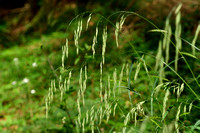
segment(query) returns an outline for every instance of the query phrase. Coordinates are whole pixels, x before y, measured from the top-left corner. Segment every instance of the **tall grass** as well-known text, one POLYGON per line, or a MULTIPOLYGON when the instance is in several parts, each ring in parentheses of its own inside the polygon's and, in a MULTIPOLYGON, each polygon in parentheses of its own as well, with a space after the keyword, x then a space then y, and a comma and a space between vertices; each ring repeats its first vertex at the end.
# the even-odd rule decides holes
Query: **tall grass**
POLYGON ((173 36, 169 16, 166 20, 164 30, 160 29, 151 22, 137 13, 131 12, 120 12, 120 19, 114 24, 111 22, 110 17, 106 18, 98 14, 90 13, 88 18, 85 23, 83 17, 87 12, 76 17, 78 25, 74 32, 74 40, 66 39, 66 45, 62 47, 62 69, 65 70, 60 76, 59 81, 52 80, 46 100, 46 114, 47 120, 54 111, 51 107, 53 103, 66 105, 65 112, 60 120, 60 124, 67 123, 71 126, 70 132, 161 132, 165 133, 170 132, 186 132, 199 130, 198 126, 199 122, 195 124, 186 124, 184 120, 192 114, 192 106, 199 110, 199 107, 193 105, 194 101, 199 102, 199 97, 195 88, 194 90, 185 77, 178 73, 178 61, 183 59, 193 75, 192 70, 184 56, 195 57, 195 44, 199 31, 199 25, 192 43, 192 53, 182 52, 181 23, 181 5, 179 5, 174 12, 176 16, 175 33, 173 36), (136 50, 135 46, 129 42, 133 53, 137 55, 135 63, 127 57, 123 57, 122 63, 118 63, 118 65, 114 65, 109 62, 108 54, 113 52, 112 49, 117 53, 117 57, 122 55, 120 53, 124 47, 120 38, 120 34, 123 30, 126 18, 132 15, 136 15, 153 25, 155 29, 150 31, 161 33, 161 38, 159 42, 157 54, 144 53, 140 56, 140 52, 136 50), (101 20, 99 20, 97 25, 94 30, 94 36, 91 40, 89 50, 84 50, 83 42, 81 39, 81 33, 85 34, 90 27, 90 23, 95 15, 100 16, 101 20), (86 56, 93 61, 82 61, 82 64, 69 68, 67 65, 73 54, 69 51, 74 51, 76 49, 77 56, 86 56), (115 29, 114 35, 116 40, 111 40, 112 30, 109 25, 100 26, 102 21, 110 23, 115 29), (168 78, 168 73, 172 73, 180 79, 180 81, 168 78), (174 45, 175 56, 173 61, 171 54, 171 45, 174 45), (186 99, 191 92, 196 96, 191 99, 186 99), (148 64, 148 59, 152 60, 152 63, 148 64), (172 42, 172 37, 175 38, 175 43, 172 42), (56 99, 60 97, 60 102, 56 99), (116 45, 112 45, 114 41, 116 45), (174 62, 174 68, 172 65, 174 62), (96 68, 95 64, 98 64, 96 68), (72 45, 74 41, 74 46, 72 45))

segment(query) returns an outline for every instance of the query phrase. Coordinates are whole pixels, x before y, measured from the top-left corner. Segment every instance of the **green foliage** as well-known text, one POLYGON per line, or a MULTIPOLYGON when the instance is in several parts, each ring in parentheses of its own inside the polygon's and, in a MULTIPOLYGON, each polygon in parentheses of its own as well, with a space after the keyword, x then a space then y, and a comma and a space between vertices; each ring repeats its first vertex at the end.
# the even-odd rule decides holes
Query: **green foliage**
MULTIPOLYGON (((160 29, 148 19, 134 12, 117 12, 109 17, 105 17, 97 12, 85 12, 77 16, 70 22, 68 28, 63 22, 62 16, 55 21, 50 15, 48 23, 51 27, 58 26, 59 30, 67 27, 66 33, 60 31, 52 32, 36 38, 32 37, 23 38, 27 45, 16 46, 3 50, 0 54, 1 68, 0 79, 0 130, 7 132, 97 132, 193 132, 199 131, 199 80, 198 67, 200 63, 199 60, 198 36, 197 31, 194 38, 191 36, 189 41, 181 38, 180 5, 176 11, 177 17, 176 27, 171 27, 171 16, 167 18, 164 28, 160 29), (130 24, 130 19, 138 16, 149 24, 154 28, 141 30, 135 29, 130 24)), ((6 33, 6 26, 1 26, 0 28, 6 33)), ((96 10, 102 11, 101 7, 96 10)), ((36 32, 36 36, 40 35, 36 32)))

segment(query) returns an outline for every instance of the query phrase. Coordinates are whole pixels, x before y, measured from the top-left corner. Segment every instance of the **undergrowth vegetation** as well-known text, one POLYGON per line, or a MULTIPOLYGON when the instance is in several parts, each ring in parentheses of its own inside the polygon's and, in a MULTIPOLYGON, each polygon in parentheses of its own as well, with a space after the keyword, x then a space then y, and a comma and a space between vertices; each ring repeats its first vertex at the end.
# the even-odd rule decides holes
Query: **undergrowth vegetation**
MULTIPOLYGON (((199 49, 196 45, 200 43, 197 40, 200 29, 200 25, 198 25, 193 40, 188 41, 181 37, 182 28, 181 21, 181 3, 168 15, 163 29, 159 28, 149 20, 134 12, 118 12, 108 17, 106 17, 94 12, 86 12, 79 15, 73 19, 69 25, 68 29, 73 29, 74 35, 67 37, 66 44, 62 46, 62 52, 61 63, 59 69, 59 74, 55 76, 56 78, 51 80, 48 94, 45 98, 46 112, 46 119, 45 130, 50 132, 56 129, 65 132, 159 132, 167 133, 174 132, 199 132, 199 114, 197 113, 200 109, 199 104, 200 99, 199 94, 199 74, 195 68, 199 60, 199 49), (156 47, 157 52, 151 51, 143 51, 137 42, 138 37, 133 33, 127 33, 126 20, 132 17, 139 17, 154 27, 147 34, 159 34, 161 38, 157 38, 157 44, 153 44, 149 47, 156 47), (170 18, 175 14, 175 28, 172 28, 170 18), (81 37, 87 33, 88 38, 81 37)), ((68 30, 66 32, 73 32, 68 30)))
MULTIPOLYGON (((35 133, 96 132, 108 133, 117 132, 137 133, 159 132, 166 133, 179 132, 183 133, 200 132, 199 110, 200 90, 199 76, 200 66, 200 46, 200 24, 198 24, 199 12, 199 0, 186 1, 184 0, 149 0, 107 1, 103 0, 99 1, 82 0, 37 0, 39 1, 28 0, 18 8, 1 8, 5 5, 0 5, 0 15, 2 19, 0 21, 0 63, 0 133, 31 132, 35 133)), ((7 0, 8 6, 12 6, 7 0)))

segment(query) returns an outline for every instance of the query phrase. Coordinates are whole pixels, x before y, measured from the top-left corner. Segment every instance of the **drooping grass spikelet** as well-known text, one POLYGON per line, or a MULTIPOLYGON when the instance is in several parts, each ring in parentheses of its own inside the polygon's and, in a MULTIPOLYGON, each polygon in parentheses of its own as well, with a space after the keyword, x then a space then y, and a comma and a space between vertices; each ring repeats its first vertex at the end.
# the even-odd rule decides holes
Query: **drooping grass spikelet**
POLYGON ((128 84, 129 78, 129 64, 127 62, 126 67, 126 72, 127 82, 128 84))
POLYGON ((181 28, 182 30, 181 25, 181 12, 180 11, 182 4, 179 4, 179 5, 176 10, 175 12, 176 16, 176 20, 175 24, 176 26, 175 33, 176 47, 175 62, 175 69, 177 72, 178 68, 178 64, 179 52, 180 51, 182 47, 181 34, 181 28))
POLYGON ((115 99, 116 90, 117 84, 117 69, 115 67, 115 71, 113 73, 113 83, 114 81, 113 86, 113 95, 115 99))
POLYGON ((119 80, 119 86, 118 89, 119 87, 118 92, 119 94, 121 92, 121 88, 120 88, 122 80, 123 80, 123 76, 125 65, 124 63, 123 65, 120 73, 119 80))
POLYGON ((103 86, 102 79, 102 75, 103 69, 102 71, 103 67, 103 63, 101 61, 100 66, 100 91, 101 103, 103 100, 103 86))
POLYGON ((119 30, 119 26, 120 26, 119 22, 116 22, 115 35, 117 48, 119 44, 118 40, 119 30))
POLYGON ((192 42, 193 47, 192 48, 192 52, 194 56, 195 54, 195 44, 199 34, 200 30, 200 23, 199 23, 195 33, 195 35, 192 42))
POLYGON ((93 52, 93 57, 94 59, 95 51, 95 46, 97 42, 98 31, 98 27, 96 27, 96 33, 94 37, 93 38, 92 50, 93 52))
POLYGON ((180 103, 180 104, 177 111, 175 122, 175 129, 177 133, 179 133, 179 128, 178 124, 180 112, 181 110, 180 111, 181 107, 181 104, 183 103, 180 103))
POLYGON ((80 74, 79 78, 79 82, 80 90, 82 91, 83 90, 82 79, 83 81, 82 76, 82 69, 81 67, 80 71, 79 75, 80 74))
POLYGON ((107 37, 107 25, 103 30, 102 38, 103 42, 102 49, 102 57, 103 63, 104 65, 105 59, 106 45, 107 37))
POLYGON ((66 48, 65 46, 62 46, 62 66, 64 70, 64 62, 65 58, 66 48))
POLYGON ((116 40, 116 44, 118 48, 119 45, 118 39, 119 33, 122 29, 122 27, 125 21, 126 18, 123 14, 119 22, 116 22, 115 34, 116 40))
POLYGON ((54 92, 56 92, 57 91, 55 83, 55 80, 53 80, 53 84, 54 92))
POLYGON ((161 87, 165 84, 162 83, 158 85, 157 85, 155 89, 154 90, 154 94, 157 98, 158 92, 159 92, 161 87))
POLYGON ((108 121, 112 112, 111 107, 112 106, 108 103, 106 103, 105 106, 105 112, 104 110, 105 113, 103 114, 106 114, 106 123, 108 123, 108 121))
POLYGON ((171 27, 169 22, 170 22, 169 18, 168 17, 165 23, 165 31, 168 31, 164 34, 163 43, 163 49, 165 49, 165 62, 168 63, 169 59, 169 55, 170 43, 170 39, 172 34, 171 27))
POLYGON ((87 21, 86 26, 86 31, 88 28, 88 26, 91 19, 92 13, 90 13, 90 14, 87 21))
POLYGON ((77 101, 77 109, 80 115, 81 115, 80 100, 81 98, 81 92, 82 91, 78 90, 77 101))
POLYGON ((114 104, 113 113, 113 118, 115 115, 115 111, 118 104, 117 105, 117 101, 115 105, 114 104))
POLYGON ((184 83, 182 83, 181 86, 178 86, 177 91, 177 102, 179 98, 184 89, 184 83))
POLYGON ((85 75, 83 83, 83 90, 85 93, 86 88, 87 78, 87 66, 85 66, 85 71, 84 75, 85 75))
POLYGON ((100 106, 99 111, 99 124, 100 126, 103 118, 103 110, 102 106, 100 106))
POLYGON ((82 20, 79 20, 78 22, 78 26, 76 30, 74 30, 74 43, 77 49, 76 51, 78 56, 79 50, 79 40, 82 30, 82 20))
POLYGON ((66 38, 66 42, 65 46, 66 52, 65 50, 66 54, 67 59, 68 57, 68 51, 69 47, 68 44, 69 46, 68 42, 68 38, 66 38))
POLYGON ((156 61, 155 70, 158 70, 161 60, 162 56, 162 43, 160 39, 159 43, 158 50, 156 57, 156 61))
POLYGON ((108 98, 110 98, 111 92, 110 77, 110 75, 108 75, 108 82, 107 80, 108 84, 108 98))
POLYGON ((85 125, 85 119, 83 119, 82 126, 82 132, 84 133, 85 131, 85 127, 84 129, 85 125))
POLYGON ((168 97, 170 94, 169 90, 167 88, 163 102, 163 110, 162 115, 162 119, 163 121, 165 116, 166 110, 166 104, 168 100, 168 97))
POLYGON ((125 21, 126 17, 127 16, 123 15, 122 16, 120 20, 120 21, 119 25, 120 23, 119 28, 119 30, 120 32, 125 21))
POLYGON ((70 70, 67 82, 67 91, 69 91, 70 83, 72 72, 70 70))
POLYGON ((141 63, 140 61, 137 65, 136 70, 134 77, 134 81, 136 81, 140 70, 141 63))
POLYGON ((67 88, 67 82, 66 77, 63 84, 63 89, 64 87, 63 91, 65 92, 67 88))
POLYGON ((190 114, 193 104, 193 102, 191 102, 189 106, 189 112, 190 114))
POLYGON ((89 111, 87 109, 86 116, 86 124, 88 124, 89 120, 89 111))
POLYGON ((94 106, 92 106, 92 108, 90 110, 90 128, 92 129, 92 133, 94 133, 94 121, 95 117, 94 106))
POLYGON ((63 79, 62 81, 62 76, 60 74, 59 81, 59 88, 61 96, 61 98, 60 96, 61 100, 62 102, 64 91, 64 87, 62 83, 63 79))
POLYGON ((164 60, 162 56, 160 63, 159 75, 159 79, 160 83, 163 83, 163 78, 165 78, 164 64, 163 61, 164 60))
POLYGON ((130 111, 126 116, 124 122, 124 126, 122 132, 125 133, 126 132, 126 128, 127 124, 130 120, 130 111))

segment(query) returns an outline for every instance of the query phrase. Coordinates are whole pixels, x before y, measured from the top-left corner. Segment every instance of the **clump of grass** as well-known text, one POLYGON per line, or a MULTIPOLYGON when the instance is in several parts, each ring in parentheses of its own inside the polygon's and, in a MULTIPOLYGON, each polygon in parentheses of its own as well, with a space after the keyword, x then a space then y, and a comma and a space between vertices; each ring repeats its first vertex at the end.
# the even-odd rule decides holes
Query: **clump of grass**
MULTIPOLYGON (((170 63, 170 47, 172 32, 169 17, 166 21, 164 30, 158 29, 151 31, 156 32, 161 32, 164 36, 159 42, 158 51, 156 57, 153 55, 149 56, 155 60, 155 65, 147 64, 145 59, 150 55, 144 52, 142 56, 137 52, 132 44, 131 45, 138 57, 135 62, 131 61, 128 59, 120 65, 109 68, 110 64, 106 55, 109 51, 106 46, 113 44, 109 41, 108 25, 102 28, 102 32, 99 33, 100 26, 95 26, 95 34, 91 43, 91 47, 90 51, 86 51, 92 58, 95 62, 85 62, 80 66, 75 66, 72 70, 67 70, 65 60, 70 58, 69 50, 75 48, 78 55, 83 53, 82 46, 80 45, 79 40, 83 28, 83 20, 78 19, 78 27, 74 32, 74 46, 68 47, 68 39, 66 39, 66 45, 62 47, 62 68, 66 69, 66 73, 62 73, 56 84, 56 80, 52 80, 46 100, 46 116, 48 120, 51 102, 56 101, 57 90, 60 90, 60 102, 71 106, 71 110, 66 109, 68 113, 62 117, 66 121, 67 115, 70 119, 73 117, 69 122, 77 129, 71 132, 102 132, 115 132, 141 131, 160 132, 180 132, 190 129, 188 125, 186 130, 184 123, 181 125, 182 120, 181 107, 185 100, 181 98, 181 94, 186 93, 184 88, 188 87, 197 97, 197 95, 183 77, 177 72, 178 68, 178 60, 181 48, 182 48, 181 37, 181 26, 180 22, 181 16, 180 10, 182 5, 179 5, 175 11, 176 17, 176 23, 175 38, 176 42, 175 49, 175 60, 170 63), (177 76, 181 79, 182 83, 171 81, 173 80, 165 78, 167 75, 166 68, 168 68, 177 76), (102 34, 102 40, 98 39, 98 34, 102 34), (97 68, 92 66, 96 63, 100 66, 97 68), (171 63, 175 63, 175 68, 171 67, 171 63), (139 89, 142 84, 147 84, 141 89, 139 89), (72 99, 72 103, 68 103, 68 99, 72 99), (70 85, 74 87, 74 90, 70 89, 70 85), (80 49, 82 53, 78 53, 80 49), (57 85, 59 89, 55 89, 57 85), (145 68, 142 68, 142 63, 145 68), (102 49, 100 51, 97 47, 102 49), (74 109, 75 106, 78 109, 74 109), (139 92, 135 91, 138 89, 139 92)), ((115 29, 115 41, 117 45, 116 52, 120 53, 119 44, 119 33, 122 29, 125 22, 126 16, 135 15, 140 17, 152 24, 150 21, 135 13, 129 12, 119 12, 123 14, 119 22, 116 22, 115 29)), ((95 13, 90 13, 86 23, 86 31, 90 28, 88 25, 89 21, 92 21, 91 15, 95 13)), ((189 106, 188 116, 191 112, 193 102, 191 102, 189 106)), ((105 20, 114 25, 107 17, 105 20)), ((184 115, 186 115, 186 106, 184 106, 184 115)))

